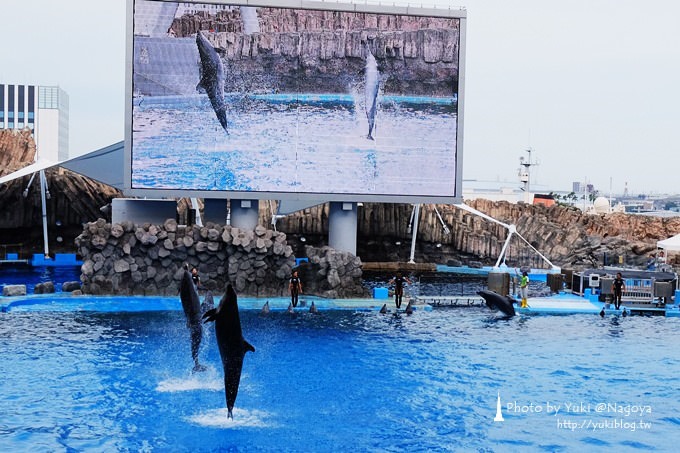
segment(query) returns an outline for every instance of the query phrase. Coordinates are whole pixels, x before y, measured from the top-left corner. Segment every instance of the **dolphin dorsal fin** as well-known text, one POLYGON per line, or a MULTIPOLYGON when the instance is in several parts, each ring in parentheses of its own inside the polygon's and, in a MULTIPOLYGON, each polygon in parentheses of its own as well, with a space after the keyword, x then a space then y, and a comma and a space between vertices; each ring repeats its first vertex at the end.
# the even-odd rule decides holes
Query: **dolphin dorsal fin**
POLYGON ((255 348, 247 341, 244 338, 243 341, 245 351, 255 352, 255 348))

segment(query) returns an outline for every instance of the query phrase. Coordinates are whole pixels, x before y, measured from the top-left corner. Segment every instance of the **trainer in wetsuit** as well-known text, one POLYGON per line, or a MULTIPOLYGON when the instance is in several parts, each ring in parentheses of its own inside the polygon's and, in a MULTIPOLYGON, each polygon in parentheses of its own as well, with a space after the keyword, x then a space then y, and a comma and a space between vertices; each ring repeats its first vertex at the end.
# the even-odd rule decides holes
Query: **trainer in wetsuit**
POLYGON ((612 284, 612 291, 614 294, 614 298, 615 306, 616 310, 619 310, 621 304, 622 294, 625 289, 625 282, 622 278, 622 273, 618 272, 612 284))
POLYGON ((191 275, 193 283, 197 290, 199 289, 200 285, 200 277, 199 277, 197 269, 194 267, 193 269, 192 267, 191 275))
POLYGON ((298 303, 298 297, 301 292, 302 294, 302 286, 300 278, 298 276, 298 272, 294 271, 290 280, 289 286, 289 290, 291 295, 291 302, 294 308, 298 303))
POLYGON ((402 276, 401 272, 397 272, 396 276, 390 280, 389 284, 394 284, 395 286, 394 292, 396 309, 397 308, 398 310, 401 306, 403 294, 403 288, 405 282, 411 285, 411 281, 406 277, 402 276))

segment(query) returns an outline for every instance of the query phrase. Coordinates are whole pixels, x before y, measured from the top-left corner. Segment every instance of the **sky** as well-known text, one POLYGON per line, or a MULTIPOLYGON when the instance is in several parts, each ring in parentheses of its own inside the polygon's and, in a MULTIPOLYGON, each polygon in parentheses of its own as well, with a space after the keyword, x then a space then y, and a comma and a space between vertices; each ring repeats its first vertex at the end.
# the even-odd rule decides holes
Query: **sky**
MULTIPOLYGON (((466 8, 467 20, 464 105, 463 180, 502 181, 518 185, 519 158, 530 155, 539 164, 531 168, 531 185, 537 190, 570 191, 574 181, 591 183, 602 193, 646 194, 680 193, 680 85, 677 80, 680 73, 680 2, 673 0, 630 1, 626 0, 417 0, 413 5, 466 8)), ((126 0, 2 0, 0 83, 58 85, 69 94, 70 154, 74 156, 112 144, 124 139, 126 0)), ((389 0, 387 4, 406 4, 405 0, 389 0)))

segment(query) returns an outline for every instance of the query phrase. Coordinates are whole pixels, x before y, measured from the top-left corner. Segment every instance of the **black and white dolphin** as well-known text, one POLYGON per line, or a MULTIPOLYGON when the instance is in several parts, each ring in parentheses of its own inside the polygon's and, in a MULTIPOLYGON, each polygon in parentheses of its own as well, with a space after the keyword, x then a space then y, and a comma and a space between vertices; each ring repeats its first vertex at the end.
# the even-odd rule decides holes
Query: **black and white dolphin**
POLYGON ((517 301, 509 296, 502 296, 499 294, 492 291, 486 290, 482 290, 477 293, 485 299, 486 304, 489 308, 496 309, 508 316, 514 316, 515 314, 514 304, 517 301))
POLYGON ((224 67, 221 59, 214 48, 199 30, 196 35, 196 41, 199 53, 201 66, 200 71, 201 78, 196 89, 203 88, 207 94, 218 120, 225 131, 228 133, 225 100, 224 102, 225 74, 224 67))
POLYGON ((214 321, 217 341, 223 366, 225 391, 228 414, 228 418, 233 418, 232 412, 238 392, 244 357, 247 351, 255 352, 255 348, 243 338, 237 301, 237 296, 231 284, 229 284, 225 293, 219 304, 218 308, 210 310, 203 315, 205 322, 214 321))
POLYGON ((187 326, 190 330, 191 342, 191 354, 194 361, 194 371, 202 371, 206 368, 200 364, 198 358, 199 347, 202 340, 201 307, 198 294, 190 273, 185 268, 180 285, 180 296, 183 309, 186 319, 187 326))
POLYGON ((367 42, 365 44, 366 55, 364 92, 365 96, 365 110, 368 121, 369 128, 367 138, 374 141, 373 132, 375 124, 375 119, 377 107, 377 101, 379 90, 379 73, 376 61, 371 51, 367 42))

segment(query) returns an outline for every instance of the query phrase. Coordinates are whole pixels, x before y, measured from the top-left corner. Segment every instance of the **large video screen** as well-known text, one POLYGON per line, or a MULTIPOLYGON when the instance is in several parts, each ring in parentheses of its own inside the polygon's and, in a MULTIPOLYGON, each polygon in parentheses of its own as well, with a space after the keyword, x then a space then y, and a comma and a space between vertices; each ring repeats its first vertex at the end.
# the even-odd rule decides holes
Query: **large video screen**
POLYGON ((253 198, 300 196, 331 200, 389 201, 393 198, 443 201, 459 199, 460 125, 459 95, 464 11, 436 16, 413 14, 406 8, 396 10, 403 13, 298 9, 218 3, 169 2, 152 0, 130 0, 132 12, 131 60, 129 64, 129 128, 126 139, 126 157, 130 167, 127 177, 131 194, 188 191, 222 198, 234 193, 253 198))

